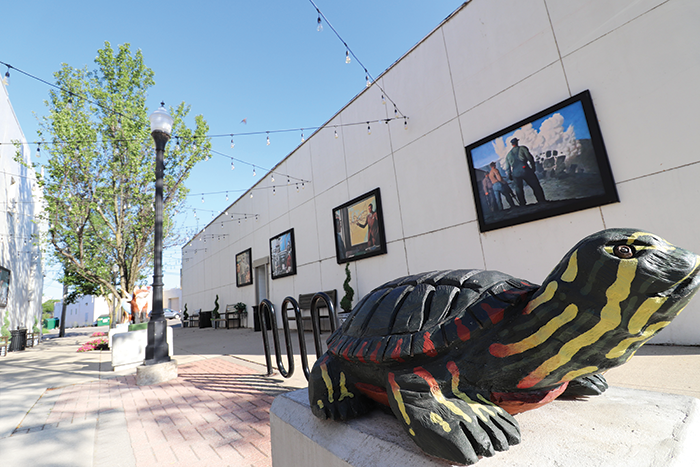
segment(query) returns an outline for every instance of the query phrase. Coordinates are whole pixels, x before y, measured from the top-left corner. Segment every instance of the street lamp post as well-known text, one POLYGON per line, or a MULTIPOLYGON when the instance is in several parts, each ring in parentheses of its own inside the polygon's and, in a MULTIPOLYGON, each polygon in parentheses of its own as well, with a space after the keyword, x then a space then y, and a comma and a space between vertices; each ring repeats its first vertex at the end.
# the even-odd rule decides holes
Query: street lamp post
POLYGON ((161 103, 161 107, 152 113, 149 118, 151 123, 151 134, 155 142, 156 154, 156 160, 155 173, 156 177, 155 196, 154 266, 153 285, 153 306, 147 330, 146 365, 153 365, 170 361, 166 334, 167 324, 163 314, 162 252, 163 248, 163 187, 164 165, 164 151, 170 136, 173 120, 164 107, 164 103, 161 103))

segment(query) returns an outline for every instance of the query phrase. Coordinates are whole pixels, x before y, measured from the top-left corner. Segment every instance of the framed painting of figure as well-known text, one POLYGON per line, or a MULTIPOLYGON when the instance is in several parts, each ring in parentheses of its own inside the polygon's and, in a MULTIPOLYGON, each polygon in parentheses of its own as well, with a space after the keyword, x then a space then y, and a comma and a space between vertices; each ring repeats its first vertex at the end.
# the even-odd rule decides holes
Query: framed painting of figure
POLYGON ((276 279, 296 274, 296 257, 295 248, 294 229, 290 229, 270 239, 271 279, 276 279))
POLYGON ((483 232, 620 201, 619 199, 589 90, 576 95, 467 146, 466 153, 480 229, 483 232))
POLYGON ((241 287, 253 284, 253 281, 251 267, 251 260, 252 250, 250 248, 236 255, 236 279, 237 287, 241 287))
POLYGON ((380 190, 377 188, 333 209, 333 218, 335 234, 336 256, 338 264, 370 257, 386 253, 387 249, 384 230, 384 226, 380 190))
POLYGON ((8 302, 9 288, 11 275, 10 270, 0 266, 0 307, 6 307, 8 302))

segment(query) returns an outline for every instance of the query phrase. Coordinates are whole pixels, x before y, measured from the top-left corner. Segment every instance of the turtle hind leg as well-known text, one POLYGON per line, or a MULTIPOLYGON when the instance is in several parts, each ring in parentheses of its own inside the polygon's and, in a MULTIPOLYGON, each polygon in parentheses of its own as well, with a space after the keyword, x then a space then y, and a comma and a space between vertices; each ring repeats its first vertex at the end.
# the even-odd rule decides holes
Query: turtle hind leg
POLYGON ((353 379, 342 370, 336 358, 328 354, 324 354, 315 364, 310 374, 308 389, 310 406, 314 415, 321 419, 348 420, 359 416, 370 411, 373 407, 373 402, 365 396, 355 387, 353 379))
POLYGON ((496 406, 475 391, 470 391, 469 395, 459 390, 456 384, 452 386, 452 390, 445 384, 441 386, 431 374, 422 368, 416 368, 413 372, 400 374, 389 373, 387 389, 390 406, 395 415, 418 446, 431 455, 464 464, 472 464, 478 461, 479 456, 492 456, 497 451, 503 451, 520 442, 520 433, 517 421, 501 408, 496 406))
POLYGON ((567 398, 574 398, 584 396, 596 396, 602 394, 608 387, 607 382, 603 376, 599 374, 594 374, 577 378, 569 382, 569 383, 565 391, 563 392, 562 397, 567 398))

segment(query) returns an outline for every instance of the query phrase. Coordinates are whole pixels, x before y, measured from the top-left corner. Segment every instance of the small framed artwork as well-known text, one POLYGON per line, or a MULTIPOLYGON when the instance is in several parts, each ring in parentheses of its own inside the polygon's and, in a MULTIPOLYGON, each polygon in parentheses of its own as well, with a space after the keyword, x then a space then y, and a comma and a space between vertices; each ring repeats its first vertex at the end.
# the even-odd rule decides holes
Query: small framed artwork
POLYGON ((480 230, 483 232, 612 203, 619 201, 612 173, 589 91, 585 91, 465 147, 480 230))
POLYGON ((237 287, 241 287, 253 284, 251 268, 251 262, 252 250, 250 248, 236 255, 236 279, 237 287))
POLYGON ((11 275, 10 270, 0 266, 0 307, 6 307, 8 302, 9 288, 11 275))
POLYGON ((290 229, 270 239, 271 275, 272 279, 276 279, 296 274, 296 261, 295 248, 294 229, 290 229))
POLYGON ((370 257, 387 253, 383 219, 380 189, 377 188, 333 209, 333 214, 335 234, 336 254, 338 264, 370 257))

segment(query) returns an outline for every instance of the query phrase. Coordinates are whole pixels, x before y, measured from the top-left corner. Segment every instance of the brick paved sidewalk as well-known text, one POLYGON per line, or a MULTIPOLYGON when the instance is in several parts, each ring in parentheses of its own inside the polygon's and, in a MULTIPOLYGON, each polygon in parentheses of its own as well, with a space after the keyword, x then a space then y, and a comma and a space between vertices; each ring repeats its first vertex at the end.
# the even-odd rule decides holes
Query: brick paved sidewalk
POLYGON ((271 455, 269 410, 275 396, 287 391, 259 373, 231 362, 224 358, 213 358, 179 366, 179 378, 156 386, 137 387, 134 375, 64 387, 44 424, 48 428, 98 418, 115 410, 123 411, 134 456, 137 466, 168 465, 207 466, 271 466, 271 455))

